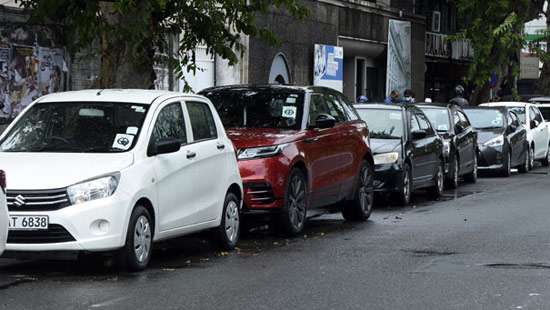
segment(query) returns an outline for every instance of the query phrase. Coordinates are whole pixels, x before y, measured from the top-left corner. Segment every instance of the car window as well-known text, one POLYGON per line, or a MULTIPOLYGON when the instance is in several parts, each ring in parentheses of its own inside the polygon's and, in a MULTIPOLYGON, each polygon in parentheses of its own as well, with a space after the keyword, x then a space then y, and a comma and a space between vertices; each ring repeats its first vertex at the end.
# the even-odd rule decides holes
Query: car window
POLYGON ((403 114, 401 110, 373 108, 361 108, 357 110, 360 117, 367 123, 371 137, 375 139, 400 139, 403 137, 404 127, 403 114))
POLYGON ((197 141, 217 138, 217 131, 212 112, 208 105, 202 102, 187 102, 187 108, 189 115, 191 125, 193 134, 194 141, 197 141))
POLYGON ((319 115, 324 114, 332 115, 325 99, 322 95, 318 94, 312 94, 311 96, 311 100, 309 110, 309 124, 314 126, 319 115))
POLYGON ((530 107, 529 110, 529 117, 530 121, 535 120, 536 120, 537 116, 537 114, 533 107, 530 107))
POLYGON ((419 113, 417 112, 416 114, 421 131, 422 130, 426 131, 429 137, 430 136, 434 134, 434 132, 430 123, 428 119, 423 113, 419 113))
POLYGON ((533 107, 533 108, 535 112, 535 119, 539 122, 543 122, 544 120, 542 116, 542 115, 537 107, 533 107))
POLYGON ((422 108, 422 110, 427 117, 438 132, 449 132, 450 128, 449 110, 446 108, 422 108))
POLYGON ((186 128, 181 103, 177 102, 178 103, 173 103, 166 106, 161 110, 156 120, 151 139, 152 142, 155 143, 172 140, 176 140, 183 144, 187 143, 186 128))
POLYGON ((466 129, 470 127, 471 125, 466 115, 460 111, 457 111, 459 118, 463 128, 466 129))
POLYGON ((549 121, 550 119, 550 107, 546 107, 547 106, 543 107, 539 107, 539 110, 543 116, 543 117, 545 121, 549 121))
POLYGON ((325 94, 326 101, 330 112, 328 113, 331 115, 338 121, 336 122, 344 122, 348 121, 348 118, 344 109, 337 97, 331 94, 327 94, 326 96, 325 94))
POLYGON ((513 114, 514 113, 508 112, 507 118, 508 122, 508 126, 509 126, 514 123, 514 119, 513 114))
POLYGON ((360 118, 357 112, 351 103, 345 98, 341 96, 339 98, 342 105, 348 117, 348 119, 354 121, 360 119, 360 118))
POLYGON ((526 124, 526 109, 523 107, 511 107, 510 110, 512 110, 518 117, 522 124, 526 124))
POLYGON ((420 126, 418 122, 417 118, 414 113, 410 113, 410 126, 411 132, 418 131, 420 130, 420 126))

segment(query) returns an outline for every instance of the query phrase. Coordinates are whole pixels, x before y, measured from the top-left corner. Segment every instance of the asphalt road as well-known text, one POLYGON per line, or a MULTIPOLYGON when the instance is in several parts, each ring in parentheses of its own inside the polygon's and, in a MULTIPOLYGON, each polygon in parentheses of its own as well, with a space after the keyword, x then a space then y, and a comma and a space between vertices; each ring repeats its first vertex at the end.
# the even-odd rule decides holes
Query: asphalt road
POLYGON ((0 258, 0 309, 320 309, 550 309, 550 177, 545 169, 540 168, 529 175, 515 175, 511 178, 483 178, 475 185, 465 185, 455 192, 447 192, 441 202, 429 203, 420 194, 414 206, 405 208, 379 207, 367 223, 348 224, 338 215, 326 215, 312 220, 303 237, 289 240, 275 237, 268 231, 261 230, 247 234, 234 253, 215 252, 208 242, 197 236, 159 245, 154 254, 151 268, 142 273, 120 273, 109 267, 72 261, 14 261, 0 258))

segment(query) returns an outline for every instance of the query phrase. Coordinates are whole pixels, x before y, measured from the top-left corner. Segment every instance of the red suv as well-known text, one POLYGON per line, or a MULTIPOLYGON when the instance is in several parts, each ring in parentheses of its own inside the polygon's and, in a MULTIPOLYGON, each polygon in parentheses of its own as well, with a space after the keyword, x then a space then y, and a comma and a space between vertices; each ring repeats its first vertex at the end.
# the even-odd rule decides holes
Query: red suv
POLYGON ((278 86, 231 86, 206 89, 200 92, 213 102, 237 151, 240 171, 244 186, 244 211, 251 214, 255 211, 272 212, 283 232, 295 236, 303 230, 308 209, 338 206, 347 220, 366 220, 370 216, 373 200, 373 158, 369 147, 368 129, 348 100, 341 93, 327 88, 278 86))

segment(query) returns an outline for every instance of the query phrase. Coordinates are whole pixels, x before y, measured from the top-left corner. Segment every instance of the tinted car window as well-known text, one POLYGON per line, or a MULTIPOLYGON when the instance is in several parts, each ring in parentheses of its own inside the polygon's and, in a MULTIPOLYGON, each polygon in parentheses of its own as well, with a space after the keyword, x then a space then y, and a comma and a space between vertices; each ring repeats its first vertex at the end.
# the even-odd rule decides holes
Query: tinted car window
POLYGON ((411 132, 420 130, 420 126, 418 122, 417 118, 414 113, 411 113, 410 116, 410 122, 411 132))
POLYGON ((539 109, 543 116, 546 121, 549 121, 550 119, 550 107, 539 107, 539 109))
POLYGON ((342 97, 339 97, 340 99, 341 104, 343 107, 348 117, 348 119, 354 121, 359 119, 359 116, 356 111, 352 104, 342 97))
POLYGON ((330 110, 324 96, 319 94, 312 94, 311 96, 311 100, 309 110, 309 122, 310 126, 315 124, 318 117, 322 114, 326 114, 331 115, 330 110))
POLYGON ((479 129, 504 128, 504 117, 503 113, 499 110, 485 109, 466 109, 465 112, 469 119, 473 128, 479 129))
POLYGON ((404 128, 403 127, 403 118, 401 110, 385 109, 358 109, 357 111, 361 119, 367 123, 371 137, 381 139, 390 139, 403 137, 404 128))
POLYGON ((225 127, 232 128, 268 128, 291 129, 297 130, 301 128, 304 106, 304 93, 285 89, 283 90, 276 90, 269 88, 262 89, 246 88, 237 88, 239 89, 217 90, 209 91, 202 93, 212 101, 225 127))
POLYGON ((327 94, 326 97, 327 104, 330 112, 329 114, 333 116, 339 122, 343 122, 348 121, 348 118, 344 109, 337 97, 331 94, 327 94))
POLYGON ((442 132, 448 132, 450 129, 449 110, 445 108, 440 109, 438 108, 423 108, 422 110, 427 117, 434 126, 437 131, 442 132))
POLYGON ((543 122, 543 118, 538 108, 534 107, 531 108, 535 111, 535 119, 540 122, 543 122))
POLYGON ((183 116, 183 111, 180 103, 173 103, 164 107, 159 114, 155 123, 151 140, 155 143, 172 140, 176 140, 183 144, 187 142, 185 123, 183 116))
POLYGON ((514 112, 518 117, 522 124, 525 124, 526 122, 526 111, 524 107, 511 107, 510 110, 514 112))
POLYGON ((7 152, 54 152, 73 153, 94 152, 101 153, 124 152, 133 148, 141 131, 142 125, 149 107, 144 105, 125 103, 89 102, 64 102, 62 103, 41 103, 33 105, 14 126, 0 143, 0 151, 7 152))
POLYGON ((217 133, 215 124, 213 116, 211 111, 207 104, 200 102, 187 102, 187 109, 189 114, 194 140, 196 141, 209 139, 213 139, 217 138, 217 133))
POLYGON ((421 130, 422 130, 426 131, 428 135, 432 135, 435 134, 431 126, 429 121, 426 116, 422 113, 416 113, 417 119, 421 130))

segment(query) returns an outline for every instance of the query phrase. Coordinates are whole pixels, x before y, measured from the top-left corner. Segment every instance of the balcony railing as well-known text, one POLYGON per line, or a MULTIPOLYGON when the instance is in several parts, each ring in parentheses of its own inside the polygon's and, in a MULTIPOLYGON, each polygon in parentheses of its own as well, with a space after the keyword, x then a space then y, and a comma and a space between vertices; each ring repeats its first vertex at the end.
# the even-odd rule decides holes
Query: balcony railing
POLYGON ((448 41, 448 35, 437 33, 430 32, 426 32, 426 39, 425 54, 428 56, 447 59, 460 60, 470 60, 473 56, 474 52, 472 47, 470 41, 464 39, 451 42, 448 41))

